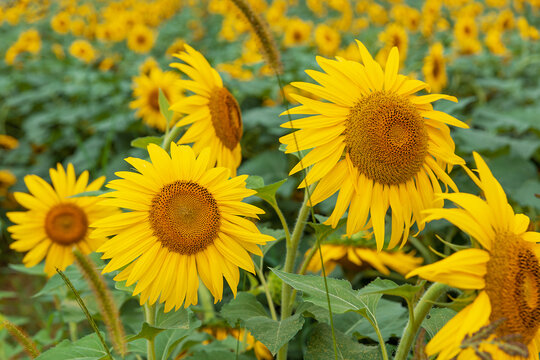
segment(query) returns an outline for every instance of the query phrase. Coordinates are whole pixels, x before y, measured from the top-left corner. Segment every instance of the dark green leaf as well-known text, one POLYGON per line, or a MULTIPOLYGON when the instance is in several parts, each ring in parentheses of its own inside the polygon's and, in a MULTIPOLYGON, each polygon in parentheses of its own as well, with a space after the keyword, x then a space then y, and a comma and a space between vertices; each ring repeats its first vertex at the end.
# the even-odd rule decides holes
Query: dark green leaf
POLYGON ((131 141, 131 146, 137 148, 141 148, 146 150, 149 144, 156 144, 161 146, 163 140, 162 137, 150 136, 145 136, 147 137, 143 137, 137 138, 131 141))
POLYGON ((236 297, 227 304, 224 305, 221 311, 221 315, 227 320, 230 326, 235 327, 239 320, 244 322, 253 317, 263 316, 268 318, 268 314, 263 305, 259 302, 253 294, 245 292, 239 292, 236 297))
POLYGON ((257 340, 263 343, 269 349, 271 353, 275 355, 280 348, 296 335, 296 333, 303 327, 304 319, 300 314, 296 314, 282 321, 276 321, 264 316, 257 316, 245 321, 245 326, 257 340))
POLYGON ((64 340, 54 347, 46 351, 36 358, 38 360, 56 360, 60 359, 65 360, 96 360, 106 358, 107 354, 103 348, 97 334, 93 333, 82 338, 74 342, 68 340, 64 340))
POLYGON ((425 329, 430 337, 433 337, 450 319, 456 315, 456 311, 448 308, 433 308, 429 313, 427 317, 423 321, 421 326, 425 329))

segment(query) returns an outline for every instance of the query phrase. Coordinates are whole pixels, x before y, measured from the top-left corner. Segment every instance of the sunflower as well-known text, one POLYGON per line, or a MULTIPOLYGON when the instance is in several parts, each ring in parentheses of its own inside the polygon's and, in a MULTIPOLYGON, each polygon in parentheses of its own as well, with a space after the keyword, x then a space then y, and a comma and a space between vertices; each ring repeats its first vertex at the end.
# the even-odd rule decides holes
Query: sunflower
POLYGON ((154 33, 151 29, 144 25, 138 25, 129 31, 127 38, 127 44, 129 49, 137 53, 142 54, 148 53, 153 47, 155 42, 155 37, 154 33))
MULTIPOLYGON (((431 355, 439 354, 438 359, 451 359, 460 352, 459 359, 469 359, 474 358, 469 349, 460 353, 463 339, 468 334, 472 334, 487 324, 506 319, 497 328, 494 335, 500 338, 515 336, 519 337, 518 341, 528 347, 530 355, 529 359, 538 359, 538 345, 540 341, 540 244, 540 233, 527 231, 530 221, 528 217, 522 214, 515 214, 508 203, 504 191, 492 174, 484 161, 478 154, 474 153, 480 179, 467 169, 469 175, 483 192, 486 200, 467 193, 439 194, 440 198, 449 200, 456 204, 459 208, 447 209, 429 209, 426 221, 445 219, 470 235, 483 249, 473 248, 459 251, 440 261, 414 270, 407 277, 418 275, 427 280, 441 282, 457 288, 480 291, 476 299, 453 318, 436 334, 426 347, 426 354, 431 355)), ((491 352, 494 359, 511 359, 496 346, 488 346, 486 351, 491 352)))
POLYGON ((7 216, 15 225, 7 227, 14 241, 9 247, 20 252, 29 251, 22 260, 26 267, 36 266, 45 256, 45 272, 51 277, 55 272, 55 268, 63 270, 75 260, 71 249, 76 248, 86 254, 90 253, 105 241, 105 237, 91 237, 90 223, 118 212, 114 208, 101 206, 101 200, 95 197, 71 197, 74 195, 89 191, 95 191, 100 189, 106 178, 101 177, 88 184, 89 171, 85 171, 76 179, 73 164, 68 164, 66 171, 59 163, 56 170, 50 168, 50 175, 53 186, 36 175, 28 175, 23 179, 31 194, 19 192, 14 193, 15 200, 29 211, 22 212, 8 212, 7 216))
POLYGON ((421 211, 426 208, 442 206, 442 201, 434 199, 434 193, 441 192, 439 180, 457 191, 457 187, 444 170, 454 164, 464 164, 463 160, 454 154, 454 144, 450 136, 447 124, 467 128, 466 124, 445 113, 433 110, 431 102, 440 99, 458 101, 452 96, 437 94, 417 96, 413 93, 429 87, 426 83, 398 74, 399 60, 398 50, 394 47, 389 54, 385 72, 373 59, 362 43, 357 41, 363 64, 342 59, 337 61, 318 57, 317 62, 326 73, 309 70, 305 71, 322 86, 309 83, 291 83, 296 87, 319 96, 329 102, 316 101, 299 95, 293 95, 302 105, 290 110, 290 114, 307 114, 313 116, 284 123, 281 127, 302 129, 279 138, 281 142, 287 145, 286 153, 312 149, 289 173, 293 174, 309 166, 313 166, 299 187, 304 187, 319 181, 311 196, 311 204, 315 205, 339 191, 335 208, 326 223, 334 227, 349 207, 346 235, 352 235, 365 228, 373 228, 378 250, 382 249, 385 238, 385 214, 390 206, 392 210, 392 234, 388 248, 393 248, 402 237, 402 246, 407 241, 410 226, 416 222, 420 231, 424 226, 421 211), (368 214, 372 217, 366 226, 368 214))
POLYGON ((62 11, 57 14, 52 18, 50 23, 53 30, 58 33, 61 34, 65 34, 69 32, 70 26, 71 21, 69 13, 62 11))
POLYGON ((426 81, 435 92, 439 92, 445 87, 447 83, 446 66, 446 62, 443 53, 444 49, 442 44, 439 41, 431 46, 429 50, 429 54, 424 58, 424 64, 422 70, 424 77, 426 81))
POLYGON ((0 134, 0 149, 7 150, 11 150, 17 148, 19 145, 19 141, 15 138, 9 135, 4 134, 0 134))
POLYGON ((195 95, 184 98, 172 105, 170 109, 187 115, 177 123, 177 127, 192 124, 180 139, 178 144, 186 144, 193 143, 193 150, 198 153, 207 146, 211 148, 211 162, 217 162, 217 166, 222 166, 231 170, 233 176, 241 161, 241 152, 240 141, 242 134, 242 123, 240 107, 234 97, 223 85, 222 79, 216 70, 212 68, 203 55, 186 44, 186 51, 173 55, 186 63, 172 63, 171 67, 179 69, 193 80, 181 80, 180 85, 187 90, 193 91, 195 95))
POLYGON ((9 188, 14 185, 17 181, 16 177, 13 174, 10 170, 4 169, 6 170, 0 170, 0 197, 5 196, 7 195, 8 191, 9 188))
MULTIPOLYGON (((177 102, 183 97, 182 90, 178 87, 180 79, 174 72, 164 72, 160 69, 156 67, 151 69, 148 75, 141 74, 133 79, 133 96, 136 98, 130 103, 130 107, 137 110, 135 115, 142 118, 145 123, 164 132, 166 128, 166 120, 160 111, 159 104, 159 89, 161 89, 169 103, 177 102)), ((172 121, 176 121, 176 116, 172 121)))
POLYGON ((379 52, 376 57, 376 60, 381 64, 386 63, 388 55, 393 47, 397 47, 398 51, 400 55, 400 66, 402 66, 404 62, 407 57, 408 47, 408 37, 406 32, 404 28, 400 25, 396 23, 392 23, 387 26, 384 31, 379 34, 379 40, 385 45, 379 52))
MULTIPOLYGON (((345 269, 356 273, 362 268, 366 266, 374 268, 381 273, 385 275, 391 274, 389 268, 403 275, 405 275, 416 268, 422 263, 423 259, 419 257, 414 257, 414 252, 410 253, 406 253, 401 251, 384 251, 378 252, 366 245, 352 244, 329 243, 321 245, 321 251, 323 255, 324 262, 324 266, 326 273, 332 272, 336 265, 340 264, 345 269)), ((314 256, 311 260, 307 268, 308 271, 315 272, 321 271, 321 262, 319 256, 314 256)))
POLYGON ((69 51, 71 55, 80 60, 86 63, 90 63, 94 60, 96 56, 96 52, 92 46, 88 41, 84 40, 75 40, 70 46, 69 51))
POLYGON ((340 46, 341 41, 341 37, 338 31, 328 25, 324 24, 321 24, 316 27, 315 32, 315 42, 320 53, 326 56, 332 56, 336 53, 340 46))
POLYGON ((305 44, 310 38, 312 30, 312 26, 311 22, 305 22, 299 18, 296 17, 289 20, 286 25, 285 30, 283 41, 283 45, 286 47, 291 47, 305 44))
POLYGON ((240 201, 256 192, 245 188, 246 175, 229 179, 229 169, 214 166, 209 149, 205 149, 195 159, 195 152, 188 146, 176 146, 173 142, 170 157, 165 150, 153 144, 148 147, 151 163, 134 157, 125 159, 140 173, 116 172, 121 179, 110 181, 107 187, 116 190, 108 194, 104 203, 125 208, 129 211, 93 223, 97 236, 115 236, 98 249, 105 259, 112 259, 102 271, 109 272, 125 267, 115 278, 116 282, 127 280, 127 286, 137 282, 133 295, 140 294, 140 303, 155 303, 158 297, 165 303, 165 311, 197 303, 197 290, 199 286, 199 276, 213 295, 216 302, 222 299, 224 276, 235 296, 239 278, 239 267, 254 273, 253 263, 248 252, 262 254, 258 245, 274 239, 269 236, 261 234, 254 223, 240 216, 255 217, 264 212, 257 207, 240 201))
POLYGON ((454 26, 454 39, 455 37, 454 45, 458 50, 462 54, 469 55, 477 53, 481 50, 481 46, 478 40, 478 30, 475 18, 471 16, 463 16, 459 17, 454 26))

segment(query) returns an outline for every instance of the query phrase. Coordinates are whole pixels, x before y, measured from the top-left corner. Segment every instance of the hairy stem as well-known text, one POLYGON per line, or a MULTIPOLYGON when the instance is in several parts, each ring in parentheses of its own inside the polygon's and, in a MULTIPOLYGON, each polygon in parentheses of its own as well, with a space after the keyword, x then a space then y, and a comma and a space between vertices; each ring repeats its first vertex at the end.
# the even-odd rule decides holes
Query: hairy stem
POLYGON ((108 332, 113 344, 114 349, 123 356, 127 353, 127 345, 125 339, 125 332, 120 318, 118 309, 108 288, 103 277, 96 271, 96 267, 92 260, 79 251, 74 249, 75 260, 76 264, 88 283, 95 297, 108 332))
MULTIPOLYGON (((154 305, 150 305, 146 302, 143 307, 145 316, 145 321, 151 326, 155 325, 155 307, 154 305)), ((152 337, 152 339, 147 340, 147 360, 154 360, 156 359, 155 348, 155 344, 154 337, 152 337)))
POLYGON ((18 343, 22 346, 24 350, 32 359, 38 357, 40 353, 34 341, 21 329, 6 319, 0 314, 0 329, 5 328, 18 343))
POLYGON ((210 320, 214 318, 215 318, 215 313, 214 306, 212 300, 212 296, 210 292, 201 281, 198 288, 198 293, 201 304, 203 309, 204 319, 206 321, 210 320))
POLYGON ((432 307, 434 302, 443 294, 447 291, 448 287, 446 284, 438 283, 434 283, 424 294, 415 307, 413 316, 408 323, 397 349, 395 357, 395 360, 406 360, 407 358, 412 344, 420 326, 426 316, 432 307))
POLYGON ((273 320, 277 320, 277 317, 273 300, 269 290, 268 285, 265 278, 261 268, 256 264, 254 264, 256 272, 263 287, 266 295, 266 297, 271 314, 273 320))

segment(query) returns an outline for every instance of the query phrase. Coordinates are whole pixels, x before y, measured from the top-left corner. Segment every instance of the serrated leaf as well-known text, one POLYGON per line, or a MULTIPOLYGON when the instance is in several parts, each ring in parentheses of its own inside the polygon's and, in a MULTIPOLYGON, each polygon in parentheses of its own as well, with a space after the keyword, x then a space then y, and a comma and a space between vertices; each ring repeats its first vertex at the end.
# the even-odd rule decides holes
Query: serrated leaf
POLYGON ((56 360, 60 359, 65 360, 95 360, 107 358, 107 354, 103 348, 97 334, 93 333, 82 338, 74 342, 68 340, 64 340, 54 347, 46 351, 36 358, 36 360, 56 360))
POLYGON ((256 196, 266 201, 272 205, 277 207, 277 203, 275 197, 277 191, 287 180, 288 179, 284 179, 282 180, 272 184, 268 185, 262 187, 254 188, 257 192, 256 196))
POLYGON ((162 137, 151 136, 147 136, 145 137, 140 137, 135 139, 131 141, 131 146, 137 148, 145 149, 146 150, 149 144, 155 144, 161 146, 161 145, 163 141, 162 137))
POLYGON ((427 317, 423 321, 421 326, 426 330, 428 334, 431 338, 452 318, 456 315, 456 311, 448 308, 432 308, 427 317))
POLYGON ((255 299, 257 298, 253 294, 245 292, 239 292, 236 297, 227 304, 224 305, 221 311, 221 315, 225 318, 231 327, 235 327, 240 319, 243 323, 253 317, 258 317, 262 316, 269 317, 263 305, 255 299))
MULTIPOLYGON (((304 360, 331 360, 335 359, 334 349, 333 345, 331 329, 327 324, 317 324, 313 330, 307 344, 307 349, 304 360)), ((380 350, 378 346, 368 346, 359 343, 352 338, 335 329, 336 342, 339 360, 359 359, 366 360, 381 360, 380 350)))
POLYGON ((170 127, 170 124, 175 113, 171 110, 169 110, 170 105, 168 101, 161 88, 160 87, 159 92, 158 98, 159 108, 161 113, 165 118, 167 122, 167 127, 170 127))
POLYGON ((264 344, 274 356, 280 348, 296 335, 296 333, 303 327, 304 319, 299 313, 292 316, 281 321, 273 320, 265 316, 257 316, 251 318, 245 322, 245 326, 256 339, 264 344))
POLYGON ((201 321, 197 319, 191 309, 180 308, 179 310, 166 313, 163 312, 163 308, 161 305, 157 312, 154 326, 144 322, 141 329, 138 334, 133 336, 128 339, 129 342, 142 338, 151 340, 157 336, 157 335, 166 330, 183 330, 186 336, 196 329, 201 325, 201 321))
POLYGON ((399 285, 394 282, 390 280, 377 278, 365 287, 359 290, 359 294, 367 295, 376 293, 402 297, 408 301, 412 301, 415 296, 417 292, 424 287, 420 285, 415 286, 408 284, 399 285))

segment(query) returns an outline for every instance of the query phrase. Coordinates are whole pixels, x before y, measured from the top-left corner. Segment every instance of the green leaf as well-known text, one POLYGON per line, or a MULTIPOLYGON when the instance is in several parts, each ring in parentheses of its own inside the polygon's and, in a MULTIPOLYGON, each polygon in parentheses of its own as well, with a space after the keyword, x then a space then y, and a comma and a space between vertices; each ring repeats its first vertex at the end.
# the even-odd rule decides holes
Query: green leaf
POLYGON ((377 278, 365 287, 358 292, 363 295, 374 294, 382 294, 401 297, 409 301, 413 301, 414 297, 423 286, 419 285, 415 286, 408 284, 399 285, 394 282, 390 280, 383 279, 377 278))
MULTIPOLYGON (((328 293, 330 300, 333 313, 344 313, 348 311, 361 311, 366 309, 370 297, 376 297, 380 298, 380 294, 363 296, 363 297, 358 296, 358 292, 352 289, 351 285, 348 281, 332 278, 327 278, 328 289, 328 293)), ((323 277, 310 275, 300 275, 287 273, 276 269, 271 268, 272 271, 285 282, 294 288, 303 292, 303 299, 323 308, 328 308, 327 295, 325 289, 324 281, 323 277)))
POLYGON ((429 313, 424 320, 421 325, 426 331, 431 338, 452 318, 458 313, 450 308, 433 308, 429 313))
POLYGON ((110 193, 112 191, 102 190, 96 190, 94 191, 90 191, 84 192, 69 196, 69 198, 90 197, 96 197, 106 193, 110 193))
POLYGON ((246 188, 251 189, 256 189, 264 186, 264 179, 260 176, 254 175, 250 175, 246 180, 246 188))
POLYGON ((95 360, 107 358, 107 353, 103 348, 97 334, 93 333, 82 338, 74 342, 68 340, 64 340, 54 347, 43 353, 35 359, 39 360, 56 360, 60 359, 67 360, 95 360))
POLYGON ((161 88, 160 87, 159 92, 158 98, 159 108, 161 113, 165 118, 167 122, 167 126, 169 129, 174 113, 172 110, 169 110, 170 105, 168 101, 161 88))
POLYGON ((221 314, 227 321, 231 327, 235 327, 238 321, 246 321, 253 317, 263 316, 268 318, 268 314, 263 305, 259 302, 253 294, 245 292, 239 292, 236 297, 227 304, 222 307, 221 314))
POLYGON ((145 149, 146 150, 149 144, 158 144, 160 147, 163 141, 162 137, 151 136, 147 136, 145 137, 140 137, 135 139, 131 141, 131 146, 137 148, 145 149))
POLYGON ((261 187, 253 189, 257 191, 257 192, 256 196, 266 201, 270 204, 274 206, 277 206, 277 204, 275 196, 277 191, 287 180, 288 179, 284 179, 282 180, 272 184, 261 187))
POLYGON ((44 264, 39 264, 33 267, 26 267, 25 265, 21 264, 8 264, 9 268, 22 273, 32 275, 40 275, 45 276, 44 269, 44 264))
POLYGON ((157 310, 156 320, 154 325, 150 325, 146 322, 144 322, 139 333, 129 338, 128 342, 143 338, 150 340, 154 339, 157 335, 166 330, 173 330, 177 329, 186 331, 186 336, 189 334, 201 325, 201 321, 197 319, 191 309, 180 308, 179 310, 166 313, 163 312, 163 308, 162 306, 157 310))
POLYGON ((253 317, 245 322, 245 326, 257 340, 263 343, 270 351, 274 356, 280 348, 296 335, 296 333, 303 327, 304 319, 299 313, 292 316, 281 321, 276 321, 267 317, 259 316, 253 317))
POLYGON ((157 335, 163 331, 167 330, 165 329, 157 328, 150 325, 146 322, 144 322, 140 331, 138 334, 127 339, 127 342, 131 342, 142 338, 149 340, 153 340, 157 335))
MULTIPOLYGON (((335 359, 331 328, 326 324, 317 324, 313 330, 307 344, 307 349, 304 360, 331 360, 335 359)), ((381 359, 380 350, 378 346, 368 346, 359 343, 349 336, 344 334, 338 330, 334 330, 339 360, 359 359, 366 360, 377 360, 381 359)))

